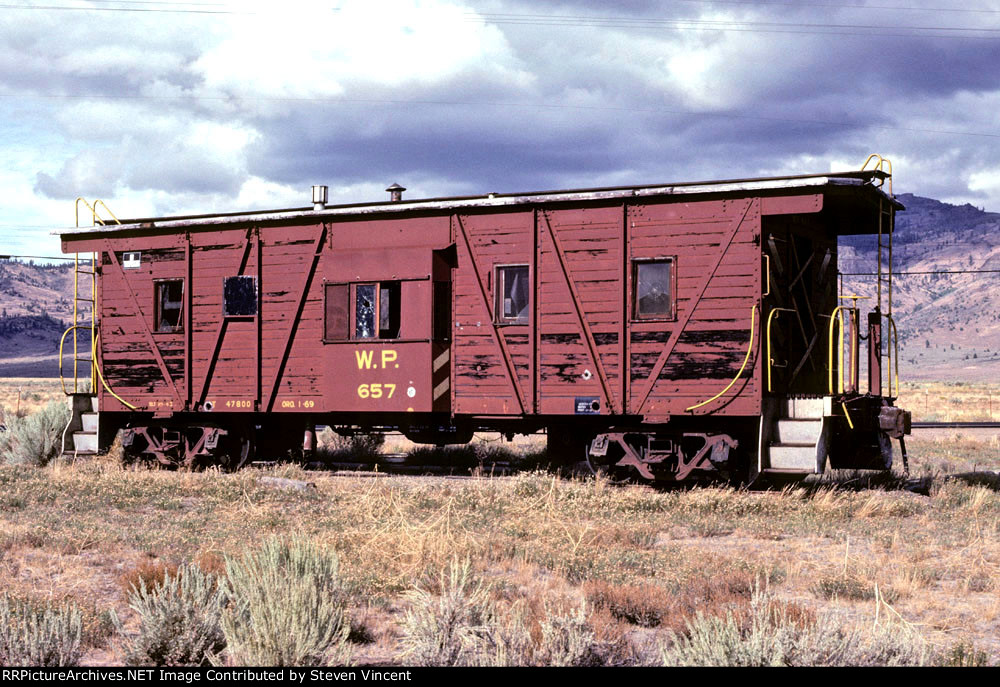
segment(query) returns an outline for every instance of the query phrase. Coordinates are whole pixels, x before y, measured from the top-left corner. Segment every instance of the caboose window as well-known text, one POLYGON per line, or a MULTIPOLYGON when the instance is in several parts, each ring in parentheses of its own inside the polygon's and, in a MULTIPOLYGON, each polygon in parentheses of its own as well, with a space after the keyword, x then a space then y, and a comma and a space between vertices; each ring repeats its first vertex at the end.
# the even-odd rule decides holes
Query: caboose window
POLYGON ((346 284, 326 284, 325 289, 325 340, 345 340, 349 339, 350 286, 346 284))
POLYGON ((225 277, 224 282, 224 316, 256 316, 258 303, 257 282, 256 276, 241 276, 225 277))
POLYGON ((633 313, 634 319, 671 319, 675 317, 674 283, 675 261, 673 257, 638 261, 633 261, 633 282, 634 286, 633 313))
POLYGON ((154 327, 154 332, 161 333, 178 332, 183 330, 183 280, 164 280, 155 282, 154 327))
POLYGON ((357 284, 355 291, 355 338, 361 339, 368 338, 375 338, 376 306, 376 284, 357 284))
POLYGON ((496 273, 495 306, 497 323, 526 323, 529 317, 531 286, 529 280, 529 270, 527 265, 497 266, 496 273))
POLYGON ((393 339, 398 337, 400 326, 400 281, 387 281, 384 282, 354 285, 354 339, 379 338, 377 339, 393 339))

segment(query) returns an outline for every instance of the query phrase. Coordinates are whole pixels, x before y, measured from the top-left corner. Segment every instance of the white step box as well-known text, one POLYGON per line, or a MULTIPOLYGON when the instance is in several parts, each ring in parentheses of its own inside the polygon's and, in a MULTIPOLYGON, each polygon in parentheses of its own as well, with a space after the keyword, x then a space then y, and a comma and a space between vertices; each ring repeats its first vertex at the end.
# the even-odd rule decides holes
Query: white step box
POLYGON ((96 433, 98 430, 98 421, 99 415, 95 412, 86 412, 81 415, 81 417, 83 428, 83 432, 90 433, 96 433))
POLYGON ((79 454, 84 453, 91 453, 96 454, 98 446, 97 432, 73 432, 73 445, 75 453, 79 454))
POLYGON ((809 444, 815 446, 819 440, 822 430, 822 419, 779 419, 776 423, 772 438, 772 444, 809 444))
POLYGON ((785 411, 782 416, 791 419, 822 419, 824 416, 824 398, 790 398, 785 400, 785 411))

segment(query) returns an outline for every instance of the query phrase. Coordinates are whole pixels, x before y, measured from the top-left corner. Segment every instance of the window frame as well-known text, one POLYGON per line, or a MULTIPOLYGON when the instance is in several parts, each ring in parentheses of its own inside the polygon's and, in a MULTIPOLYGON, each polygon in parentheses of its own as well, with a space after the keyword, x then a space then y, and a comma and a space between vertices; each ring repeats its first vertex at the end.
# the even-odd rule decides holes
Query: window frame
MULTIPOLYGON (((386 342, 399 340, 402 326, 402 285, 405 280, 377 280, 373 281, 343 282, 324 282, 323 300, 324 320, 323 341, 329 343, 356 342, 386 342), (342 338, 329 337, 328 299, 329 287, 347 286, 347 336, 342 338), (357 309, 358 287, 375 286, 374 301, 373 325, 374 337, 357 337, 357 309), (396 305, 396 322, 391 322, 388 330, 382 328, 382 298, 385 291, 395 293, 396 305), (391 324, 395 324, 395 336, 387 337, 382 335, 384 331, 393 331, 391 324)), ((390 302, 390 318, 392 309, 390 302)))
POLYGON ((165 335, 183 333, 185 322, 185 287, 183 278, 158 278, 153 280, 153 298, 154 302, 153 317, 153 324, 152 333, 165 335), (160 325, 163 315, 163 311, 160 293, 161 287, 173 283, 179 283, 181 286, 180 303, 178 320, 179 324, 168 329, 161 329, 160 325))
POLYGON ((324 314, 323 337, 323 342, 343 342, 351 340, 351 333, 352 315, 351 311, 352 299, 351 282, 324 282, 323 287, 323 310, 324 314), (336 337, 330 336, 329 295, 331 292, 331 287, 347 287, 346 307, 346 322, 345 326, 346 332, 345 336, 341 337, 336 337))
POLYGON ((222 295, 222 314, 224 318, 255 318, 259 315, 260 309, 260 292, 259 281, 257 275, 250 275, 238 274, 238 275, 223 276, 222 295), (226 284, 229 279, 252 279, 254 287, 254 312, 249 314, 237 314, 227 312, 226 284))
POLYGON ((530 265, 526 263, 505 263, 494 265, 493 274, 494 298, 494 323, 503 326, 525 326, 530 324, 532 315, 532 306, 533 279, 530 265), (504 286, 505 282, 501 275, 509 268, 524 268, 527 274, 528 288, 528 299, 526 313, 523 317, 511 317, 503 315, 504 286))
POLYGON ((632 258, 630 295, 631 299, 630 318, 632 322, 671 322, 677 320, 677 255, 670 256, 659 256, 636 258, 632 258), (666 314, 660 314, 642 315, 639 310, 639 269, 641 265, 664 263, 670 265, 669 286, 669 304, 670 312, 666 314))

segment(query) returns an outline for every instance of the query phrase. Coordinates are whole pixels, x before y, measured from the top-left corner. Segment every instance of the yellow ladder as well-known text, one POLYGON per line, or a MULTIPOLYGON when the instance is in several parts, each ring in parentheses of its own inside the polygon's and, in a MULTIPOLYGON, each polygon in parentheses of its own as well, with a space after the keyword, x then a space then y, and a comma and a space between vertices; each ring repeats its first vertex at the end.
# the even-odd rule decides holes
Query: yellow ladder
MULTIPOLYGON (((97 253, 93 252, 81 258, 81 253, 75 253, 74 273, 73 317, 70 325, 61 338, 59 350, 59 372, 62 389, 66 395, 81 393, 96 393, 97 376, 96 347, 97 336, 96 323, 97 283, 97 253), (72 391, 68 390, 63 368, 65 338, 72 333, 73 346, 73 364, 72 391), (86 329, 90 331, 90 348, 87 355, 81 355, 77 330, 86 329), (80 275, 90 279, 89 296, 81 295, 80 275), (89 364, 89 376, 83 380, 80 379, 80 363, 89 364), (87 303, 87 308, 80 307, 87 303)), ((119 224, 121 223, 102 200, 97 200, 92 204, 81 197, 76 199, 75 207, 76 227, 80 228, 80 202, 84 204, 91 213, 92 226, 105 225, 111 220, 119 224), (110 220, 103 218, 98 212, 99 207, 103 208, 110 220)))
POLYGON ((881 189, 888 180, 888 194, 879 196, 878 224, 876 300, 875 305, 876 312, 887 319, 887 330, 891 335, 891 341, 887 341, 885 350, 887 387, 889 395, 893 396, 893 365, 895 361, 895 391, 897 396, 899 391, 898 368, 898 338, 893 317, 892 283, 893 276, 894 196, 892 189, 892 162, 879 154, 871 154, 861 168, 863 172, 874 160, 872 169, 885 173, 885 178, 875 178, 874 183, 881 189), (883 312, 883 289, 886 294, 886 308, 883 312))

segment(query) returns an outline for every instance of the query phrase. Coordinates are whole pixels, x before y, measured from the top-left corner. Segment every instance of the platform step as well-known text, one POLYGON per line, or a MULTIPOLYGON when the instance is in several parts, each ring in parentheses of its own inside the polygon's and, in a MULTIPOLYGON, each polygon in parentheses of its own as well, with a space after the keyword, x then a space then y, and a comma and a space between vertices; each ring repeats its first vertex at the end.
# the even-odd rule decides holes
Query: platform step
POLYGON ((824 400, 821 396, 820 398, 790 398, 786 400, 783 417, 790 419, 822 419, 824 415, 824 400))
POLYGON ((98 424, 99 414, 95 412, 86 412, 81 414, 81 418, 84 432, 89 433, 96 433, 98 430, 98 424))
POLYGON ((75 452, 79 454, 85 452, 96 453, 98 447, 97 432, 73 432, 73 444, 75 452))
POLYGON ((784 443, 793 444, 808 444, 815 445, 819 440, 822 430, 822 419, 781 419, 776 422, 772 439, 774 443, 780 444, 784 443))
POLYGON ((789 469, 815 472, 817 461, 815 444, 774 444, 769 447, 769 468, 785 470, 789 469))

